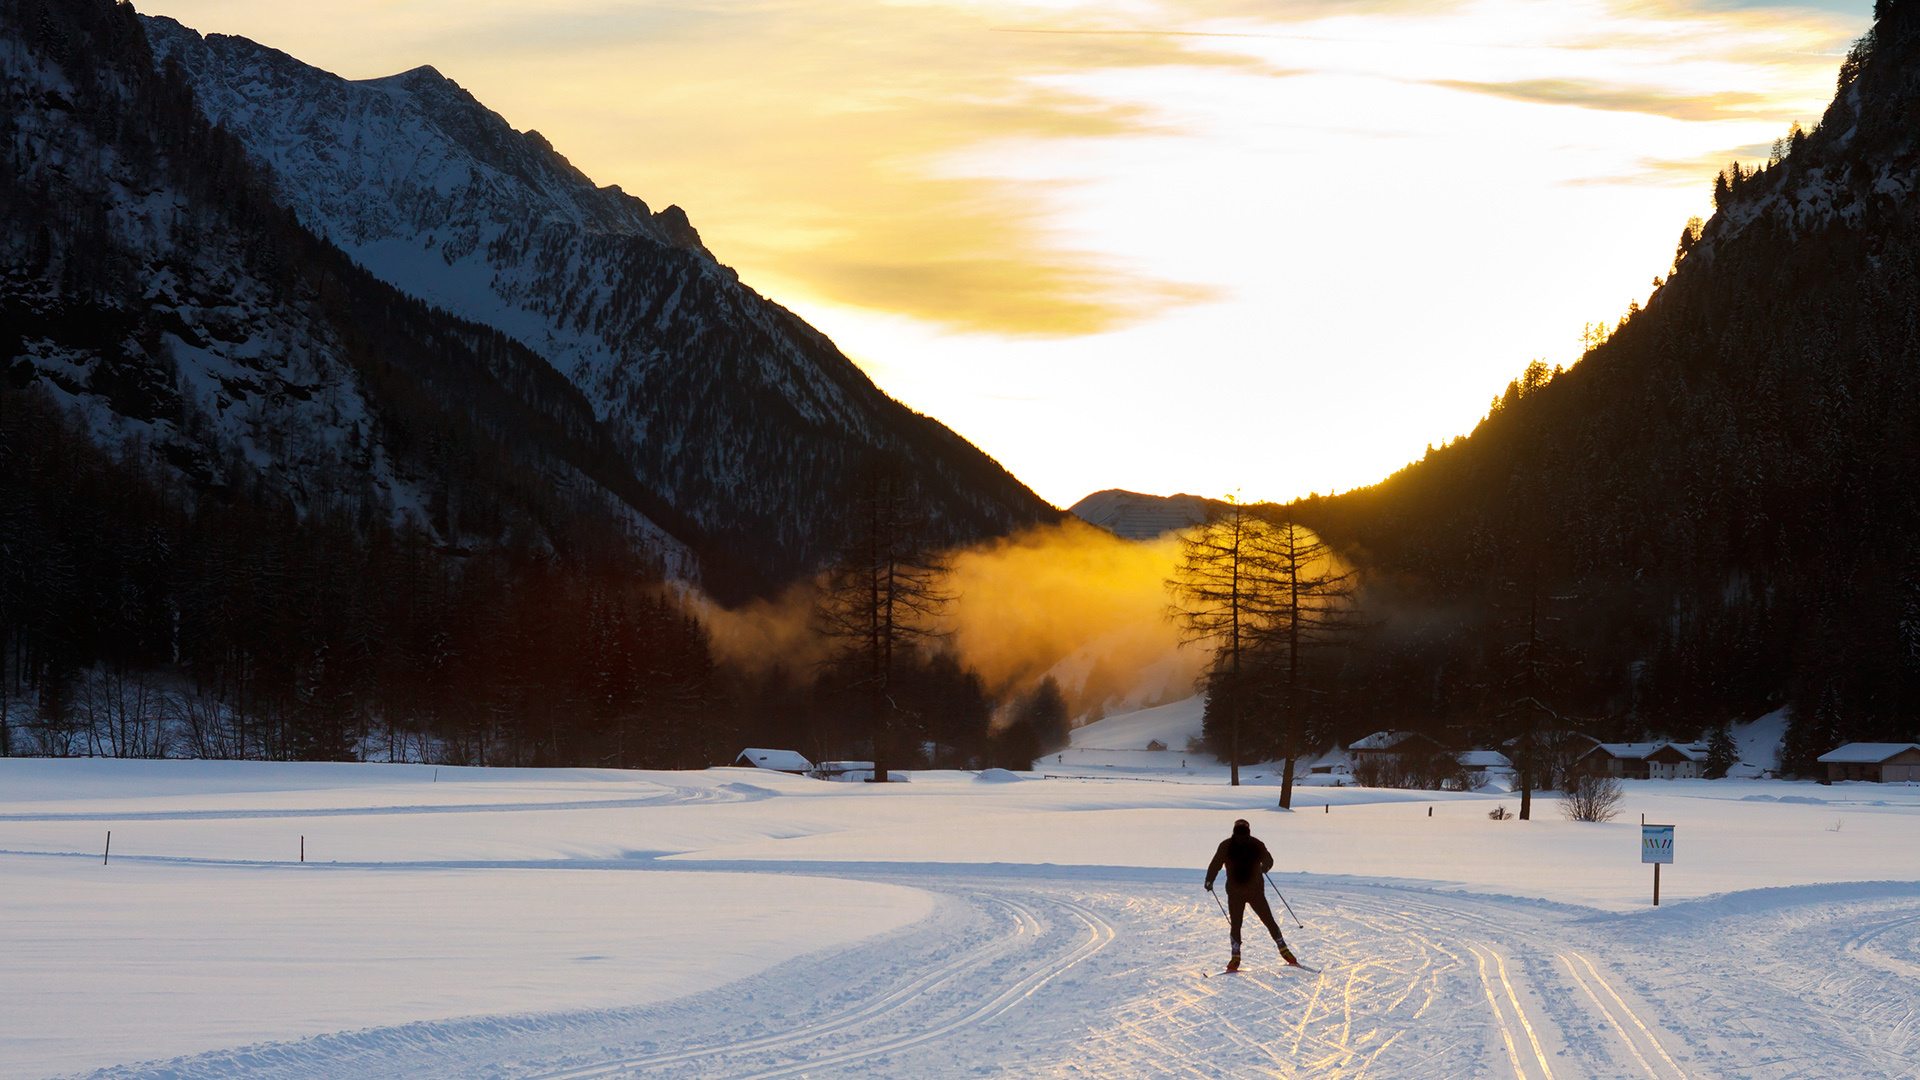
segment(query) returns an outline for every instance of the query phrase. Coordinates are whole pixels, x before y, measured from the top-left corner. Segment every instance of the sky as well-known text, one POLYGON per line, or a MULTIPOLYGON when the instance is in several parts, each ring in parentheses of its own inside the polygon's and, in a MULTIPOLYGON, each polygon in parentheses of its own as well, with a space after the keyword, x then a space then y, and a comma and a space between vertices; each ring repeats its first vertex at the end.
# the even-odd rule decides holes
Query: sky
POLYGON ((1730 160, 1760 160, 1791 124, 1817 122, 1846 49, 1870 24, 1871 0, 1801 6, 1660 0, 481 0, 145 0, 139 6, 205 32, 239 33, 349 78, 374 78, 430 63, 522 130, 537 129, 596 182, 687 211, 709 248, 751 285, 827 332, 885 391, 966 436, 1060 506, 1104 488, 1273 500, 1369 485, 1472 425, 1530 359, 1573 364, 1586 323, 1613 323, 1666 273, 1688 216, 1710 214, 1711 177, 1730 160))

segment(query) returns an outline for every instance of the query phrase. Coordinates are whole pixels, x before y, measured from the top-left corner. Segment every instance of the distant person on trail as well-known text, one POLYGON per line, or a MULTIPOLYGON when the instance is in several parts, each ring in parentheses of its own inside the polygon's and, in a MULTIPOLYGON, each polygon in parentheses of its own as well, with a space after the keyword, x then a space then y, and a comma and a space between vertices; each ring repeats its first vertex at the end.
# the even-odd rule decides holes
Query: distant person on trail
POLYGON ((1220 843, 1208 868, 1205 887, 1211 894, 1217 876, 1224 866, 1226 873, 1225 887, 1228 905, 1232 953, 1226 972, 1238 971, 1241 958, 1241 932, 1245 908, 1250 905, 1272 935, 1285 962, 1297 966, 1298 962, 1288 948, 1265 896, 1263 876, 1274 866, 1274 859, 1265 845, 1251 834, 1250 825, 1244 818, 1234 821, 1232 835, 1220 843))

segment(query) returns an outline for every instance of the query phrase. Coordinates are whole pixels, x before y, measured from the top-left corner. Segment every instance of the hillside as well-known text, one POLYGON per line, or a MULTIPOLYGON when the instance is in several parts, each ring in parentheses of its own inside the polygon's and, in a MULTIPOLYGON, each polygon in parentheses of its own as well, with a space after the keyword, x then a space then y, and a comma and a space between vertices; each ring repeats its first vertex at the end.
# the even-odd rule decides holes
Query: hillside
POLYGON ((366 81, 349 81, 243 38, 194 32, 168 18, 143 20, 162 61, 177 64, 209 118, 237 136, 252 161, 271 175, 275 195, 309 228, 388 284, 523 343, 568 379, 612 437, 620 463, 697 531, 708 587, 729 598, 778 587, 815 565, 836 546, 842 480, 861 460, 884 456, 914 477, 938 540, 970 542, 1058 513, 965 439, 885 395, 822 334, 746 286, 706 249, 683 211, 673 205, 657 213, 616 186, 597 187, 536 132, 520 132, 430 66, 366 81))
POLYGON ((1652 298, 1571 369, 1559 374, 1537 367, 1512 385, 1479 427, 1372 488, 1298 504, 1298 513, 1376 574, 1369 601, 1382 622, 1347 669, 1353 710, 1408 715, 1461 733, 1510 727, 1523 653, 1534 659, 1540 709, 1621 734, 1645 729, 1679 734, 1793 705, 1783 764, 1800 767, 1842 738, 1912 738, 1920 708, 1920 221, 1914 193, 1920 182, 1920 4, 1881 2, 1876 25, 1842 65, 1836 97, 1816 129, 1784 138, 1777 160, 1757 169, 1731 168, 1717 180, 1717 211, 1698 236, 1683 235, 1674 270, 1652 298))

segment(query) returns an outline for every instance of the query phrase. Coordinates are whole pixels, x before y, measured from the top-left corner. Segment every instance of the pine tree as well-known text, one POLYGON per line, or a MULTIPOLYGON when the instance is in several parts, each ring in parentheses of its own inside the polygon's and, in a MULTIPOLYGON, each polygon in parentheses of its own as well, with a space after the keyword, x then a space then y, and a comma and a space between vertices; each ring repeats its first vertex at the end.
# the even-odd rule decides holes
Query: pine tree
POLYGON ((1723 721, 1711 729, 1708 737, 1706 767, 1704 775, 1708 779, 1724 778, 1733 766, 1738 763, 1738 751, 1728 722, 1723 721))

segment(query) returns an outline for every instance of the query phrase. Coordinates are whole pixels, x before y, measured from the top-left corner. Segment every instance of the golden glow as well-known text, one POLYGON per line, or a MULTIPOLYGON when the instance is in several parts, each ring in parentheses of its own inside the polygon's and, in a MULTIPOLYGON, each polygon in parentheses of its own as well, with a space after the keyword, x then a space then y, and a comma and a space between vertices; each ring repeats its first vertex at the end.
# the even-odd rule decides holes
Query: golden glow
POLYGON ((710 248, 751 284, 826 330, 890 392, 974 440, 1047 497, 1064 504, 1103 486, 1279 498, 1370 483, 1476 421, 1488 398, 1531 359, 1573 360, 1583 323, 1611 322, 1664 272, 1685 218, 1707 212, 1711 175, 1731 157, 1755 158, 1793 121, 1816 122, 1848 42, 1866 28, 1865 12, 1613 0, 1010 2, 1006 1, 521 0, 150 0, 151 8, 202 30, 245 34, 348 77, 375 77, 430 62, 522 128, 538 128, 593 179, 687 210, 710 248))
MULTIPOLYGON (((1062 659, 1075 656, 1063 680, 1069 697, 1082 711, 1110 698, 1120 700, 1140 686, 1143 671, 1154 672, 1171 698, 1185 697, 1210 656, 1205 647, 1180 647, 1179 628, 1166 616, 1170 597, 1164 585, 1180 555, 1177 537, 1147 543, 1129 542, 1073 518, 1059 524, 1029 528, 1018 535, 954 552, 943 588, 955 598, 941 627, 942 642, 996 694, 1027 689, 1062 659)), ((778 663, 804 678, 827 656, 825 645, 810 634, 811 583, 800 583, 776 599, 753 602, 736 610, 721 609, 695 594, 692 599, 713 635, 716 652, 730 661, 757 670, 778 663)))
POLYGON ((956 651, 995 690, 1029 685, 1065 656, 1085 648, 1093 671, 1088 683, 1066 687, 1084 707, 1132 690, 1139 671, 1171 658, 1181 672, 1174 678, 1184 693, 1207 659, 1202 649, 1179 650, 1179 630, 1165 615, 1170 601, 1165 585, 1178 558, 1178 540, 1171 536, 1149 543, 1129 542, 1072 518, 1060 525, 1034 528, 1002 541, 962 551, 954 557, 950 586, 957 597, 948 626, 956 651))

